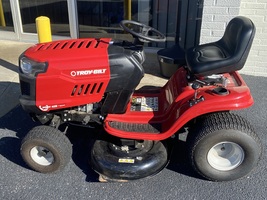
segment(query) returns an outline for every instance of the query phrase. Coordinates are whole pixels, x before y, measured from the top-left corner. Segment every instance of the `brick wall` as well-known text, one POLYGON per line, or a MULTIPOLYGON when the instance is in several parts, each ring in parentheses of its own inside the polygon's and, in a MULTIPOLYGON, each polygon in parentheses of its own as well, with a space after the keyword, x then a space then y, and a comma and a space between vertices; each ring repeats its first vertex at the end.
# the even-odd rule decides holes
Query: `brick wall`
POLYGON ((267 0, 204 0, 204 4, 202 26, 201 34, 200 43, 205 43, 215 41, 221 38, 228 22, 234 17, 238 15, 248 16, 253 21, 256 26, 257 31, 254 40, 248 59, 245 66, 241 71, 241 73, 252 75, 261 76, 267 76, 267 0))
POLYGON ((251 51, 245 67, 244 67, 242 71, 243 73, 255 75, 260 76, 267 76, 267 0, 242 0, 241 3, 240 10, 239 14, 242 15, 249 17, 254 23, 256 27, 256 33, 251 51))

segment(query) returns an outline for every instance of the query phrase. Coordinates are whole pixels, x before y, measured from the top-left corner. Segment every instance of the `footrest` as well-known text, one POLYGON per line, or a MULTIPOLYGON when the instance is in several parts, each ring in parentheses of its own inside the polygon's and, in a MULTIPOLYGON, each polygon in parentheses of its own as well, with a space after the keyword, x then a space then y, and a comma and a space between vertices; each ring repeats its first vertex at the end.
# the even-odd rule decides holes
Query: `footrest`
POLYGON ((130 123, 120 122, 110 121, 112 122, 108 122, 109 126, 115 129, 116 129, 127 132, 137 132, 144 133, 159 134, 161 131, 161 124, 156 123, 150 124, 144 124, 130 123))

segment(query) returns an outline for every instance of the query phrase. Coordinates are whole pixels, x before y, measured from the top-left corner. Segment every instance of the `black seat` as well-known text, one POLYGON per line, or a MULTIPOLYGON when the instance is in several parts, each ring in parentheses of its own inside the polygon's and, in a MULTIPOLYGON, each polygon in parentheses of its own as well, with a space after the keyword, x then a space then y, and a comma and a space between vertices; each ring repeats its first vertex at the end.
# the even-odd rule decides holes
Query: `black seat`
POLYGON ((206 76, 214 74, 220 74, 240 70, 244 65, 248 56, 255 33, 256 29, 252 21, 244 16, 239 16, 232 19, 227 26, 225 32, 223 36, 219 41, 205 44, 201 45, 191 48, 186 51, 186 58, 187 66, 191 73, 197 76, 206 76))

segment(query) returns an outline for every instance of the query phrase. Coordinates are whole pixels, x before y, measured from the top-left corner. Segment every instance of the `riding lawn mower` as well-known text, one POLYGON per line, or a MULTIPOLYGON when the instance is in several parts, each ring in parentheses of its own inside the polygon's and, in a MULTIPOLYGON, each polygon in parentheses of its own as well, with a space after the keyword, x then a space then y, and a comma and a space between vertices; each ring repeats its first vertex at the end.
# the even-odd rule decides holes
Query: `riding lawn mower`
POLYGON ((72 154, 72 145, 70 141, 62 127, 77 126, 89 127, 85 134, 90 134, 93 127, 100 127, 101 131, 91 145, 89 162, 93 170, 97 172, 103 181, 129 181, 155 175, 167 166, 172 151, 171 142, 180 133, 187 129, 186 147, 188 156, 190 164, 200 175, 209 180, 216 181, 225 181, 234 180, 246 175, 256 166, 261 154, 261 147, 260 140, 247 120, 230 111, 247 108, 253 105, 253 98, 248 87, 238 72, 245 64, 255 33, 255 27, 251 20, 245 17, 240 16, 232 19, 227 26, 224 35, 219 41, 195 46, 185 50, 185 64, 181 64, 165 85, 161 87, 150 86, 136 89, 144 75, 143 64, 145 60, 144 43, 151 42, 163 42, 167 39, 162 33, 153 28, 135 21, 123 20, 120 24, 124 31, 133 35, 134 41, 116 40, 109 38, 89 38, 61 40, 36 44, 29 48, 20 56, 19 72, 21 91, 20 103, 25 111, 35 120, 42 124, 35 127, 23 138, 21 146, 21 154, 24 160, 33 170, 43 173, 53 173, 61 171, 70 161, 72 154))

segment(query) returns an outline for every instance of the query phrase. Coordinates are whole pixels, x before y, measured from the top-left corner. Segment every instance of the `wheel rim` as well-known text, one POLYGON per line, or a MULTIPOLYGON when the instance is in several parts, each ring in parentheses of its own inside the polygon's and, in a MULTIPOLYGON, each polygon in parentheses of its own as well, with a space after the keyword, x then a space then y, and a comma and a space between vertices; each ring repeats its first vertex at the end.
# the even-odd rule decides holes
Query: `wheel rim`
POLYGON ((243 149, 237 144, 232 142, 222 142, 213 146, 209 151, 207 157, 208 162, 214 169, 222 171, 227 171, 232 170, 236 168, 243 162, 245 153, 243 149))
POLYGON ((51 165, 54 161, 54 157, 51 151, 50 152, 47 148, 40 146, 36 146, 32 148, 30 152, 30 155, 34 162, 35 162, 40 165, 45 166, 51 165))

